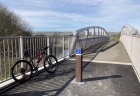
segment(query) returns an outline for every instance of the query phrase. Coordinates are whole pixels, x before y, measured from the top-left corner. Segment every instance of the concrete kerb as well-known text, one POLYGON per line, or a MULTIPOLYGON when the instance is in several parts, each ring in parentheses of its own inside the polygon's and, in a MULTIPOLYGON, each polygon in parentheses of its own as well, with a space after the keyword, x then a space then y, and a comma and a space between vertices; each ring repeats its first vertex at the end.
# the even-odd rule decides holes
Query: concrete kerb
MULTIPOLYGON (((102 61, 94 60, 89 61, 91 62, 100 63, 109 64, 113 64, 126 65, 132 65, 132 63, 119 62, 106 61, 102 61)), ((83 61, 84 61, 88 62, 89 60, 84 59, 83 61)), ((74 59, 68 59, 71 60, 76 60, 74 59)))

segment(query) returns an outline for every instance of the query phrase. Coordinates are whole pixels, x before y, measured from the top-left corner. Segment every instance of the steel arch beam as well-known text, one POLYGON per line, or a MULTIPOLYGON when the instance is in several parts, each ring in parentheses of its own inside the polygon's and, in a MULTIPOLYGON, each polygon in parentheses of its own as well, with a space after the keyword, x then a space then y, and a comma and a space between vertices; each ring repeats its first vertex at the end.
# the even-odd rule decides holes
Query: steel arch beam
POLYGON ((137 30, 132 27, 133 26, 128 25, 124 25, 122 28, 121 33, 121 35, 137 35, 137 30))
POLYGON ((107 32, 103 27, 97 26, 91 26, 87 27, 77 30, 73 32, 73 35, 76 36, 80 33, 86 30, 97 28, 104 30, 107 35, 108 36, 109 36, 107 32))

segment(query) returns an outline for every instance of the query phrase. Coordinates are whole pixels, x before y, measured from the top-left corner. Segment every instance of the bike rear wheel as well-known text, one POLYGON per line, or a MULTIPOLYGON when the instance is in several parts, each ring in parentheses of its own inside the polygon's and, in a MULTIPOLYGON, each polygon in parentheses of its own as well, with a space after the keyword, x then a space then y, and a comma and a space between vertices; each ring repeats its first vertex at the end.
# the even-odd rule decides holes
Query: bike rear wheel
POLYGON ((44 69, 49 73, 53 73, 57 70, 58 66, 58 62, 56 57, 52 55, 50 55, 46 57, 44 61, 44 69))
POLYGON ((28 61, 24 60, 20 60, 16 62, 11 69, 11 75, 14 80, 18 82, 24 82, 30 79, 32 75, 33 70, 32 66, 28 61))

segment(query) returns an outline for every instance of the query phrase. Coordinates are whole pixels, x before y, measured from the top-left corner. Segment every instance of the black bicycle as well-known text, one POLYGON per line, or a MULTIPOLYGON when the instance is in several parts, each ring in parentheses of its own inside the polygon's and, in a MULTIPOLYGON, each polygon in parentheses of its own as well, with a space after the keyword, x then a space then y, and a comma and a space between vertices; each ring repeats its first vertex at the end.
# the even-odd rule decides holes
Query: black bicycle
MULTIPOLYGON (((27 60, 19 60, 12 66, 11 71, 11 75, 14 80, 18 82, 24 82, 30 79, 31 78, 33 73, 38 71, 39 69, 38 67, 40 62, 45 55, 44 64, 43 63, 44 67, 44 68, 47 72, 52 74, 53 72, 54 74, 58 67, 58 62, 56 57, 52 55, 47 55, 47 51, 48 47, 43 47, 45 48, 38 49, 42 51, 37 55, 35 57, 31 58, 30 54, 30 50, 24 50, 24 56, 22 57, 31 59, 29 61, 27 60), (37 58, 36 60, 36 64, 33 63, 33 59, 34 59, 37 58)), ((41 66, 40 68, 42 68, 41 66)))

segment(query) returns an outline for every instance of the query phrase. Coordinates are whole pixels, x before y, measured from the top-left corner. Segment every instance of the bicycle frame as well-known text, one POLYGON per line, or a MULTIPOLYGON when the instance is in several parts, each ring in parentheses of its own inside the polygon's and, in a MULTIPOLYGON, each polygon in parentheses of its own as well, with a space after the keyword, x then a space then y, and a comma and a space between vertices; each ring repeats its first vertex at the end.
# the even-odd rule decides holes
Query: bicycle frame
POLYGON ((29 62, 33 65, 33 69, 35 67, 39 67, 37 66, 41 63, 40 62, 44 56, 45 55, 46 55, 43 49, 43 52, 41 52, 35 56, 33 58, 29 57, 30 58, 29 62), (35 59, 39 57, 40 58, 38 62, 37 61, 35 65, 33 62, 33 59, 35 59))
POLYGON ((40 53, 35 56, 31 58, 29 52, 31 51, 29 50, 24 50, 24 57, 27 57, 25 58, 29 57, 30 60, 27 62, 30 62, 33 68, 38 67, 39 64, 42 59, 43 56, 44 58, 44 54, 46 56, 48 56, 47 53, 46 49, 47 50, 49 46, 45 47, 37 50, 42 50, 40 53), (37 58, 38 57, 39 57, 39 61, 35 62, 38 64, 33 63, 33 59, 37 58))

